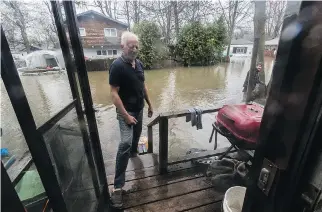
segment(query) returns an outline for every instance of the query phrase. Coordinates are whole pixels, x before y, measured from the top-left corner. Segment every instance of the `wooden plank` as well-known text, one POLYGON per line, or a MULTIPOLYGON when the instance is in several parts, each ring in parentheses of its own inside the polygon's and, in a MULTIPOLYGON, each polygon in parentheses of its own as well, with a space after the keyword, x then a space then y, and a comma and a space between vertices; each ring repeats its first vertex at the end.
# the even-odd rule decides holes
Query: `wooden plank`
POLYGON ((124 196, 124 208, 128 208, 149 203, 158 201, 181 195, 190 193, 196 191, 203 190, 212 187, 211 183, 207 181, 205 177, 200 177, 202 178, 193 179, 185 181, 172 184, 145 190, 132 193, 128 193, 130 194, 124 196))
MULTIPOLYGON (((162 113, 158 116, 152 121, 146 126, 148 127, 153 126, 158 123, 161 117, 174 118, 186 116, 190 113, 188 109, 184 110, 178 111, 173 111, 162 113)), ((203 110, 202 114, 218 112, 221 108, 221 107, 219 108, 215 108, 207 109, 203 110)))
POLYGON ((217 202, 209 204, 203 206, 197 207, 193 209, 185 210, 185 212, 221 212, 222 210, 222 201, 218 201, 220 202, 217 202))
MULTIPOLYGON (((169 173, 164 175, 158 175, 144 178, 127 182, 123 188, 127 193, 140 191, 153 188, 171 184, 178 182, 184 181, 201 177, 205 176, 204 175, 204 174, 200 172, 200 170, 196 167, 197 168, 186 169, 169 173)), ((110 185, 109 188, 111 191, 114 185, 110 185)))
POLYGON ((161 174, 165 173, 167 172, 168 160, 168 119, 163 117, 163 118, 160 119, 159 126, 159 169, 161 174))
POLYGON ((152 126, 149 126, 148 129, 148 153, 153 153, 153 131, 152 126))
MULTIPOLYGON (((228 148, 221 148, 219 149, 213 150, 209 150, 197 153, 189 154, 184 157, 180 160, 178 161, 174 161, 167 164, 171 165, 186 162, 193 160, 195 160, 205 158, 216 156, 218 156, 224 153, 228 148)), ((234 150, 230 152, 234 152, 237 150, 234 150)))
POLYGON ((152 121, 147 125, 147 127, 151 127, 154 126, 154 125, 159 123, 160 115, 158 116, 152 121))
MULTIPOLYGON (((164 211, 169 212, 174 212, 187 210, 201 206, 222 200, 223 196, 223 194, 219 192, 215 191, 215 189, 213 188, 209 188, 207 189, 201 190, 189 193, 184 195, 178 196, 147 204, 127 209, 124 211, 131 212, 143 212, 147 211, 152 212, 164 211)), ((171 192, 172 189, 168 191, 166 192, 171 192)))
MULTIPOLYGON (((156 154, 144 154, 146 155, 141 155, 137 157, 131 158, 130 157, 128 165, 127 167, 127 171, 142 169, 154 166, 158 166, 158 155, 156 154)), ((105 161, 105 167, 107 175, 111 175, 115 173, 115 160, 111 161, 105 161)))
MULTIPOLYGON (((131 181, 136 179, 140 179, 153 176, 159 175, 159 171, 157 166, 153 167, 151 167, 143 169, 130 171, 127 171, 125 176, 126 182, 131 181)), ((195 167, 195 165, 190 162, 186 162, 188 163, 184 163, 172 165, 168 166, 168 170, 169 172, 182 170, 185 169, 189 169, 195 167)), ((107 176, 108 180, 108 184, 110 185, 114 184, 114 174, 107 176)))
MULTIPOLYGON (((167 117, 168 119, 173 118, 181 117, 189 115, 190 113, 188 109, 180 111, 173 111, 162 113, 160 115, 161 119, 163 117, 167 117)), ((206 109, 202 111, 202 114, 210 113, 214 113, 219 111, 221 108, 222 107, 218 108, 206 109)))

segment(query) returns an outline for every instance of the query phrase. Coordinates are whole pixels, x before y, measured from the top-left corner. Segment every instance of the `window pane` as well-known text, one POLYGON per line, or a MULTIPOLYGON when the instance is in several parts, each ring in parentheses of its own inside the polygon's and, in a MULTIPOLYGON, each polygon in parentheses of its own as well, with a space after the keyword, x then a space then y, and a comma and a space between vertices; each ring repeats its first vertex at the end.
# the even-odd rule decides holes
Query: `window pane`
POLYGON ((0 125, 2 133, 1 134, 1 148, 7 150, 4 155, 1 156, 1 159, 6 168, 8 174, 12 182, 16 179, 18 175, 23 174, 21 179, 17 183, 15 187, 17 193, 21 201, 28 211, 32 211, 32 208, 39 206, 44 206, 47 199, 46 192, 45 192, 37 170, 35 166, 30 162, 31 156, 28 147, 16 116, 11 103, 3 82, 1 78, 1 125, 0 125), (21 169, 28 164, 32 166, 22 173, 16 171, 21 169))
POLYGON ((107 54, 106 50, 102 50, 102 54, 104 55, 108 55, 107 54))
POLYGON ((44 139, 49 150, 50 156, 65 200, 67 205, 68 211, 85 211, 83 212, 91 211, 97 202, 94 190, 94 185, 92 179, 91 170, 88 164, 88 160, 85 151, 81 132, 79 126, 76 112, 74 108, 53 127, 43 135, 44 139))
POLYGON ((117 50, 113 50, 113 55, 117 55, 117 50))
POLYGON ((105 27, 104 32, 105 36, 110 36, 110 29, 106 28, 105 27))
POLYGON ((116 29, 111 29, 111 36, 116 37, 117 33, 116 35, 116 29))
POLYGON ((80 36, 86 36, 86 33, 85 28, 79 28, 80 34, 80 36))
POLYGON ((98 50, 97 53, 97 55, 101 55, 101 50, 98 50))
POLYGON ((113 55, 113 50, 108 50, 108 55, 113 55))

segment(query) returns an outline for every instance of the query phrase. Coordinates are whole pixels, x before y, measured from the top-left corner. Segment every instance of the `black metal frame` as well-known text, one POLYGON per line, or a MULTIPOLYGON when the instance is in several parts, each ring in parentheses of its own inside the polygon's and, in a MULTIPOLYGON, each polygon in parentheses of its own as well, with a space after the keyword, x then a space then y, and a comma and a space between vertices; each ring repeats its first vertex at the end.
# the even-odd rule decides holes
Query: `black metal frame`
MULTIPOLYGON (((103 168, 100 170, 98 170, 99 180, 104 187, 108 188, 107 184, 107 180, 103 156, 102 154, 101 145, 99 137, 93 104, 88 77, 85 60, 83 49, 79 33, 79 29, 75 9, 75 5, 73 1, 63 1, 63 5, 65 10, 67 27, 69 32, 69 35, 74 55, 75 62, 79 79, 85 109, 86 117, 90 134, 91 141, 94 152, 94 156, 97 166, 103 168)), ((103 191, 105 199, 105 201, 109 201, 109 193, 107 189, 103 191)))
POLYGON ((87 131, 87 127, 86 127, 84 115, 82 109, 80 97, 78 90, 76 81, 74 65, 72 59, 69 47, 67 36, 64 27, 62 19, 61 10, 58 3, 55 1, 51 1, 52 9, 54 17, 58 35, 62 51, 66 67, 70 86, 73 98, 76 99, 75 106, 78 119, 80 125, 81 133, 83 138, 83 142, 85 150, 88 160, 89 166, 91 170, 95 192, 98 199, 100 195, 100 190, 99 188, 100 184, 96 178, 96 174, 98 171, 93 159, 92 149, 87 131))
MULTIPOLYGON (((74 36, 78 31, 76 19, 70 19, 75 16, 73 2, 64 2, 65 10, 68 15, 69 25, 75 57, 75 62, 84 64, 81 66, 77 66, 79 72, 75 72, 75 66, 71 55, 64 25, 62 20, 61 9, 58 2, 51 0, 52 9, 65 62, 71 91, 74 100, 37 129, 15 65, 10 51, 9 46, 2 28, 1 29, 1 74, 10 99, 34 161, 39 173, 52 207, 54 211, 61 212, 67 211, 67 207, 65 202, 52 164, 50 158, 48 150, 43 139, 42 134, 49 130, 70 111, 75 107, 82 135, 85 152, 91 172, 95 193, 98 201, 96 209, 101 211, 105 205, 109 203, 109 198, 108 187, 103 158, 98 133, 88 79, 84 57, 78 54, 80 48, 83 55, 80 37, 74 36), (79 75, 82 96, 84 101, 85 111, 83 113, 80 95, 78 91, 75 73, 79 75), (85 120, 84 113, 86 114, 90 137, 89 137, 85 120), (70 30, 74 28, 74 32, 70 30)), ((13 187, 9 179, 5 186, 13 187)))
POLYGON ((1 28, 1 75, 9 97, 26 141, 42 181, 48 197, 50 199, 53 210, 58 212, 67 212, 67 208, 62 195, 49 154, 44 140, 42 136, 38 131, 30 108, 27 99, 11 54, 9 46, 2 27, 1 28))
POLYGON ((10 179, 5 168, 4 167, 3 163, 1 161, 1 193, 2 191, 1 200, 1 210, 4 211, 24 212, 25 212, 24 206, 23 205, 18 196, 17 192, 16 192, 13 184, 12 184, 10 179))
POLYGON ((283 26, 283 30, 291 24, 297 23, 302 27, 300 32, 290 40, 280 40, 275 64, 272 75, 273 79, 263 116, 260 130, 259 145, 255 152, 252 168, 250 173, 251 181, 246 193, 243 210, 244 212, 253 211, 304 211, 296 204, 301 198, 301 193, 303 186, 303 177, 305 174, 305 166, 314 161, 309 161, 310 153, 315 152, 314 148, 321 142, 315 137, 317 132, 314 127, 321 122, 319 113, 322 105, 322 64, 321 59, 322 53, 321 42, 311 48, 307 48, 307 39, 318 35, 312 35, 312 29, 319 24, 321 24, 321 14, 312 11, 321 10, 322 5, 321 2, 287 2, 287 8, 285 15, 283 26), (265 192, 259 188, 257 184, 264 160, 270 161, 278 168, 270 192, 265 192))

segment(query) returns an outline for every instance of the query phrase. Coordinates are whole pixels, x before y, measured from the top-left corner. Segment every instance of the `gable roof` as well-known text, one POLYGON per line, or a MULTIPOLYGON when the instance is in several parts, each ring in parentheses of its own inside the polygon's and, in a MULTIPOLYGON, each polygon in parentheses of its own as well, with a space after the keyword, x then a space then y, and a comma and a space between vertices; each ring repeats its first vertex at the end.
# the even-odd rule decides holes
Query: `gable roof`
POLYGON ((245 39, 236 39, 238 40, 233 40, 231 41, 231 45, 246 45, 253 44, 253 42, 245 39))
POLYGON ((77 18, 82 16, 95 15, 105 19, 109 21, 111 21, 121 25, 125 27, 128 27, 128 25, 124 23, 119 21, 106 16, 105 15, 100 13, 93 10, 88 10, 88 11, 77 14, 77 18))

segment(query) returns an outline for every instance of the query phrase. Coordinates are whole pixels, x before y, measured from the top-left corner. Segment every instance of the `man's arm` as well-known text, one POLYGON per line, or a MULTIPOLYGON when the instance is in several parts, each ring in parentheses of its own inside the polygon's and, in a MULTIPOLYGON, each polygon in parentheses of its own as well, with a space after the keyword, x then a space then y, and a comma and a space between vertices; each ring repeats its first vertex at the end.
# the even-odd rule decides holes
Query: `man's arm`
POLYGON ((121 99, 119 96, 118 91, 119 91, 119 87, 116 87, 111 85, 110 87, 111 89, 111 95, 113 104, 117 107, 118 110, 124 118, 128 124, 136 124, 137 122, 137 121, 133 116, 129 115, 125 108, 121 99))
POLYGON ((149 107, 148 108, 148 117, 152 117, 153 113, 153 110, 152 105, 149 98, 148 91, 146 90, 148 90, 146 85, 144 82, 144 94, 145 94, 144 96, 145 100, 147 103, 149 107))
POLYGON ((145 95, 144 96, 145 100, 149 107, 153 106, 152 105, 149 98, 147 90, 148 90, 146 85, 144 82, 144 93, 145 95))

